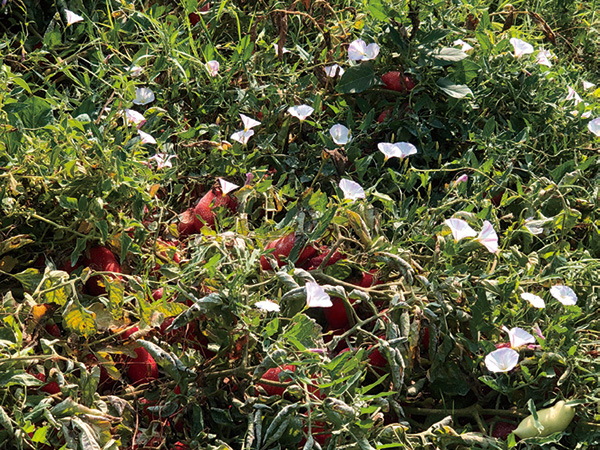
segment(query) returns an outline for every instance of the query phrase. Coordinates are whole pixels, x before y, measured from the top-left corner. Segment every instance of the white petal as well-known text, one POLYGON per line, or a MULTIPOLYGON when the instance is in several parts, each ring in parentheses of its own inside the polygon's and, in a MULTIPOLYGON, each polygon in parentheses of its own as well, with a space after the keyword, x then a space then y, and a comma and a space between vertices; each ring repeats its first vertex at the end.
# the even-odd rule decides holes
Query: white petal
POLYGON ((138 128, 142 126, 146 121, 146 120, 142 114, 134 110, 129 109, 125 109, 125 113, 126 119, 127 124, 133 124, 137 126, 138 128))
POLYGON ((357 183, 351 180, 346 179, 342 179, 339 183, 339 188, 343 191, 345 199, 348 199, 353 201, 361 198, 365 198, 365 193, 363 188, 357 183))
POLYGON ((65 9, 65 12, 67 20, 67 26, 71 25, 78 22, 82 21, 85 19, 81 16, 80 16, 69 10, 65 9))
POLYGON ((264 301, 259 301, 254 304, 254 306, 264 311, 271 312, 279 312, 280 310, 280 306, 276 303, 272 301, 268 300, 262 300, 264 301))
POLYGON ((584 80, 582 82, 583 86, 583 89, 586 90, 593 88, 595 86, 597 86, 594 83, 588 82, 584 80))
POLYGON ((568 93, 568 94, 565 100, 574 100, 576 105, 582 102, 583 101, 581 98, 571 86, 567 85, 568 93))
POLYGON ((338 145, 344 145, 348 143, 351 139, 351 133, 349 129, 343 125, 339 124, 335 124, 337 125, 332 126, 329 131, 332 138, 334 142, 338 145))
POLYGON ((304 104, 302 105, 295 106, 288 108, 288 113, 302 121, 304 120, 314 112, 313 108, 307 105, 304 104))
POLYGON ((324 290, 324 289, 315 282, 310 281, 305 284, 307 307, 317 307, 328 308, 333 306, 330 297, 324 290))
POLYGON ((146 87, 142 88, 136 88, 136 97, 133 101, 134 104, 139 105, 145 105, 155 100, 155 96, 151 89, 146 87))
POLYGON ((519 353, 511 348, 501 348, 488 354, 485 358, 485 364, 488 370, 492 372, 507 372, 513 369, 517 365, 519 358, 519 353))
POLYGON ((401 158, 402 157, 402 153, 399 147, 395 144, 384 142, 378 144, 378 148, 384 155, 386 160, 387 159, 395 157, 401 158))
POLYGON ((206 68, 211 76, 213 77, 217 76, 220 66, 219 62, 215 60, 211 60, 206 63, 206 68))
POLYGON ((168 155, 164 153, 158 153, 153 156, 149 158, 149 161, 153 161, 153 160, 157 162, 157 169, 161 169, 165 167, 169 167, 168 168, 172 167, 171 159, 178 157, 175 155, 168 155))
POLYGON ((358 39, 349 44, 348 51, 348 56, 350 60, 357 61, 363 60, 366 54, 367 49, 366 44, 363 40, 358 39))
POLYGON ((227 194, 232 191, 238 188, 239 188, 239 186, 233 183, 227 181, 221 178, 218 178, 221 188, 223 194, 227 194))
POLYGON ((508 331, 508 333, 512 349, 515 349, 528 344, 532 344, 536 343, 535 337, 523 329, 518 327, 515 327, 508 331))
MULTIPOLYGON (((275 50, 276 55, 279 56, 279 48, 277 43, 273 43, 273 46, 275 50)), ((287 48, 283 47, 282 50, 282 54, 290 53, 290 52, 287 48)))
POLYGON ((142 67, 135 65, 133 66, 131 66, 128 70, 129 73, 132 77, 136 77, 140 75, 143 70, 142 67))
POLYGON ((248 141, 254 134, 254 130, 250 129, 248 130, 241 130, 232 134, 231 139, 244 145, 246 145, 248 141))
POLYGON ((156 144, 157 142, 153 137, 153 136, 138 129, 138 133, 140 137, 142 145, 143 144, 156 144))
POLYGON ((249 130, 261 124, 261 122, 255 120, 243 114, 240 114, 240 116, 244 125, 244 130, 249 130))
POLYGON ((550 290, 551 295, 561 303, 567 306, 571 305, 575 305, 577 301, 577 297, 574 291, 570 287, 562 285, 554 285, 550 290))
POLYGON ((544 231, 543 225, 547 222, 543 220, 536 220, 531 217, 529 218, 528 218, 524 221, 524 225, 527 230, 534 235, 538 235, 543 233, 544 231))
POLYGON ((362 60, 370 60, 374 59, 378 56, 380 49, 380 47, 375 43, 370 43, 366 48, 365 55, 362 60))
POLYGON ((399 142, 394 144, 400 151, 401 153, 401 158, 412 155, 417 153, 417 149, 413 144, 406 142, 399 142))
POLYGON ((340 76, 344 74, 344 69, 337 64, 332 64, 334 65, 324 67, 324 70, 327 76, 333 78, 337 76, 340 76))
POLYGON ((455 241, 459 241, 464 238, 477 236, 475 230, 470 227, 467 222, 461 219, 456 219, 453 218, 445 220, 444 224, 448 226, 451 231, 455 241))
POLYGON ((528 293, 521 293, 521 298, 527 301, 534 307, 540 309, 545 307, 545 303, 543 299, 540 297, 534 294, 528 293))
POLYGON ((484 223, 483 227, 478 236, 476 240, 487 248, 488 251, 495 254, 498 250, 498 237, 491 223, 487 219, 484 223))
POLYGON ((587 126, 590 132, 591 132, 597 136, 600 136, 600 118, 595 118, 589 122, 587 126))
POLYGON ((466 52, 473 49, 473 48, 471 45, 460 39, 453 41, 453 46, 460 46, 462 51, 465 52, 466 52))
POLYGON ((518 58, 524 55, 533 53, 534 49, 532 45, 522 40, 515 38, 511 38, 509 42, 513 45, 514 51, 514 56, 518 58))
POLYGON ((546 65, 544 66, 551 67, 552 65, 550 59, 552 56, 549 50, 541 49, 540 49, 536 58, 536 63, 542 65, 546 65))

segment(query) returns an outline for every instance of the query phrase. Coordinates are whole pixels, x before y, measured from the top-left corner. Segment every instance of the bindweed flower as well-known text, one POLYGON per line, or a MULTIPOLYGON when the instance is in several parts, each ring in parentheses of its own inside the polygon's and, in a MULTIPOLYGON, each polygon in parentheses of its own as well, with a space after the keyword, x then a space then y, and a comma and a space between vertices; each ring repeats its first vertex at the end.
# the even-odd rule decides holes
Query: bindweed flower
POLYGON ((455 180, 453 184, 454 186, 458 186, 459 184, 464 183, 468 181, 468 176, 467 174, 463 174, 455 180))
POLYGON ((589 131, 596 135, 600 137, 600 118, 595 118, 589 122, 587 126, 589 131))
POLYGON ((552 53, 548 50, 543 49, 539 49, 538 53, 536 57, 536 63, 542 65, 544 65, 551 68, 552 64, 549 59, 552 58, 552 53))
POLYGON ((407 142, 389 143, 378 143, 378 148, 384 155, 386 161, 391 158, 395 157, 399 158, 403 158, 417 153, 417 149, 414 145, 407 142))
POLYGON ((541 309, 545 307, 545 303, 543 299, 540 297, 534 294, 528 293, 521 293, 521 298, 529 302, 532 306, 536 308, 541 309))
POLYGON ((336 76, 340 76, 344 74, 344 69, 337 64, 333 64, 333 65, 324 67, 324 70, 327 76, 331 78, 335 78, 336 76))
POLYGON ((530 217, 524 220, 524 226, 531 234, 535 235, 544 234, 544 229, 542 225, 546 222, 543 220, 536 220, 532 217, 530 217))
POLYGON ((244 125, 244 130, 249 130, 259 125, 261 125, 261 122, 255 120, 243 114, 240 114, 240 116, 244 125))
POLYGON ((466 52, 473 49, 473 47, 469 44, 461 39, 460 39, 453 41, 453 46, 459 46, 461 47, 461 51, 466 52))
MULTIPOLYGON (((273 46, 275 50, 276 55, 279 56, 279 48, 277 43, 273 43, 273 46)), ((287 48, 283 47, 282 50, 282 55, 290 52, 287 48)))
POLYGON ((517 365, 519 358, 519 353, 511 348, 500 348, 488 354, 485 358, 485 364, 488 370, 492 372, 507 372, 513 369, 517 365))
POLYGON ((343 191, 345 199, 349 200, 354 201, 361 198, 365 198, 365 193, 363 188, 357 183, 351 180, 346 179, 342 179, 339 183, 339 188, 343 191))
POLYGON ((576 105, 583 101, 579 95, 576 92, 570 85, 567 85, 568 93, 567 98, 566 96, 565 100, 574 100, 576 105))
POLYGON ((235 132, 231 135, 231 139, 242 144, 242 145, 246 145, 248 141, 254 134, 254 130, 250 129, 248 130, 243 130, 236 132, 235 132))
POLYGON ((270 300, 262 300, 264 301, 259 301, 254 304, 254 306, 264 311, 271 312, 279 312, 280 310, 280 306, 276 303, 270 300))
POLYGON ((149 162, 154 161, 156 161, 158 170, 165 168, 171 168, 172 166, 171 159, 178 157, 175 155, 168 155, 164 153, 158 153, 153 156, 149 158, 149 162))
POLYGON ((583 88, 584 90, 588 90, 596 86, 595 84, 584 80, 582 80, 583 88))
POLYGON ((534 333, 541 339, 545 340, 545 336, 543 335, 541 330, 538 324, 536 323, 533 328, 534 333))
POLYGON ((518 58, 524 55, 533 53, 534 49, 532 45, 520 39, 516 38, 511 38, 510 41, 514 49, 514 56, 518 58))
POLYGON ((157 142, 153 136, 138 129, 138 134, 140 138, 142 144, 156 144, 157 142))
POLYGON ((361 39, 357 39, 351 43, 348 48, 348 56, 350 60, 355 61, 365 61, 375 59, 379 53, 380 49, 376 43, 372 43, 368 45, 361 39))
POLYGON ((518 327, 515 327, 509 330, 505 327, 502 329, 507 332, 509 337, 510 343, 511 348, 517 349, 528 344, 532 344, 536 343, 535 337, 523 329, 518 327))
POLYGON ((225 195, 234 190, 239 188, 239 186, 233 183, 227 181, 221 178, 218 178, 221 188, 223 194, 225 195))
POLYGON ((150 103, 155 100, 155 96, 151 89, 145 87, 143 88, 136 88, 136 97, 133 101, 134 104, 139 105, 145 105, 150 103))
POLYGON ((309 281, 305 283, 307 307, 315 307, 328 308, 333 306, 332 302, 329 295, 325 292, 323 288, 315 282, 309 281))
POLYGON ((289 108, 287 112, 291 115, 297 118, 301 121, 303 121, 308 117, 314 112, 314 108, 313 108, 308 105, 303 104, 303 105, 294 106, 289 108))
POLYGON ((136 77, 140 76, 143 70, 143 68, 139 66, 135 65, 128 68, 128 72, 132 77, 136 77))
POLYGON ((69 10, 65 9, 65 13, 67 21, 67 26, 69 26, 75 23, 80 22, 84 20, 84 18, 69 10))
POLYGON ((350 130, 345 126, 340 124, 336 124, 330 128, 329 132, 335 144, 340 145, 344 145, 348 143, 352 138, 350 130))
POLYGON ((246 175, 246 177, 245 186, 246 186, 250 185, 254 178, 254 174, 250 172, 249 171, 246 175))
POLYGON ((494 253, 498 252, 498 237, 490 222, 486 220, 483 225, 483 227, 478 236, 476 240, 484 246, 486 247, 489 252, 494 253))
POLYGON ((574 291, 570 287, 562 285, 554 285, 550 290, 550 294, 561 303, 566 306, 575 305, 577 301, 577 297, 574 291))
POLYGON ((456 242, 468 237, 473 237, 478 236, 474 229, 469 226, 467 222, 461 219, 456 219, 452 218, 445 220, 444 224, 449 227, 454 238, 456 242))
POLYGON ((125 109, 125 113, 126 121, 127 124, 133 124, 137 126, 137 128, 140 128, 146 121, 146 120, 142 114, 134 110, 129 109, 125 109))
POLYGON ((216 77, 218 73, 220 66, 219 62, 215 60, 209 60, 205 65, 206 68, 208 72, 212 77, 216 77))

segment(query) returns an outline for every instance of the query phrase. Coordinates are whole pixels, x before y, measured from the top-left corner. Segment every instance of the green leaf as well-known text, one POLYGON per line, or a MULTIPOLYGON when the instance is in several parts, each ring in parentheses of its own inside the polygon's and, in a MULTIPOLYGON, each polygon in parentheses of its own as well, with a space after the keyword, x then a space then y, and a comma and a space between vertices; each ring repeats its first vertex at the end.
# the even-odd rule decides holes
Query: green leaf
POLYGON ((97 325, 95 319, 95 314, 81 305, 78 300, 74 300, 68 307, 65 312, 63 317, 64 323, 68 329, 86 338, 93 336, 97 330, 97 325))
POLYGON ((473 97, 473 94, 469 87, 465 85, 458 85, 453 83, 450 79, 446 78, 440 78, 437 82, 438 87, 451 97, 459 99, 465 97, 469 95, 473 97))
POLYGON ((37 269, 29 268, 24 271, 17 274, 13 275, 22 285, 25 290, 29 292, 34 292, 42 280, 43 276, 37 269))
POLYGON ((37 96, 34 96, 27 99, 23 104, 27 107, 18 114, 23 124, 27 128, 41 128, 51 123, 54 119, 52 112, 52 108, 47 101, 37 96))
POLYGON ((438 64, 444 65, 451 64, 455 62, 459 62, 468 57, 468 55, 460 49, 446 47, 448 48, 437 49, 432 52, 431 51, 431 55, 438 64))
POLYGON ((361 64, 347 69, 336 86, 337 91, 346 94, 351 93, 353 94, 362 92, 380 83, 379 80, 376 76, 371 63, 363 63, 361 64))
POLYGON ((32 387, 30 386, 41 386, 43 383, 32 375, 25 372, 21 370, 9 370, 5 371, 1 371, 0 376, 0 387, 9 387, 15 385, 32 387))
POLYGON ((373 18, 378 21, 388 21, 389 15, 385 7, 380 0, 370 0, 368 3, 368 8, 373 18))

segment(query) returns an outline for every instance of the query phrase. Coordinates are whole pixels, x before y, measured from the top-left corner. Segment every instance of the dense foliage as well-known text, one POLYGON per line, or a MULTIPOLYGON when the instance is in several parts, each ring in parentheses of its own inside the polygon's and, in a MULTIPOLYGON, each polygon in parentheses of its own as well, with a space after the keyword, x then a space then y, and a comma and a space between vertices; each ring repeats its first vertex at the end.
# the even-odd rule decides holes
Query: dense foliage
POLYGON ((353 0, 124 2, 4 0, 0 6, 0 277, 2 303, 0 333, 0 447, 26 449, 381 449, 596 448, 600 445, 599 406, 600 266, 599 194, 600 22, 593 2, 437 3, 353 0), (547 409, 562 399, 568 403, 558 420, 547 409), (530 414, 525 440, 511 433, 530 414), (309 105, 307 117, 290 114, 290 106, 309 105), (510 368, 492 357, 516 359, 510 368), (328 299, 332 307, 308 307, 328 299), (514 341, 523 329, 530 341, 514 341))

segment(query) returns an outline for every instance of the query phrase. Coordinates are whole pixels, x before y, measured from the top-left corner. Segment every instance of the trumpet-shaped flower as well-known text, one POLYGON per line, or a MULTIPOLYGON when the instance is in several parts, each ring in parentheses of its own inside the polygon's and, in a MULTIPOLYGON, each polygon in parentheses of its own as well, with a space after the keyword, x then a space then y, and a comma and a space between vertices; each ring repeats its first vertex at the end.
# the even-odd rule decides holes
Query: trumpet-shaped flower
POLYGON ((205 65, 206 68, 208 72, 212 77, 216 77, 218 73, 220 66, 219 62, 215 60, 209 60, 205 65))
POLYGON ((233 183, 227 181, 221 178, 217 178, 220 184, 222 192, 224 195, 238 188, 239 188, 239 186, 233 183))
POLYGON ((324 69, 325 72, 328 77, 335 78, 336 76, 340 76, 344 74, 344 69, 337 64, 334 64, 330 66, 325 66, 324 69))
POLYGON ((264 301, 259 301, 254 304, 254 306, 264 311, 271 312, 280 312, 280 305, 270 300, 262 300, 264 301))
POLYGON ((140 138, 142 144, 156 144, 157 142, 153 136, 138 129, 138 134, 140 138))
POLYGON ((150 103, 155 100, 155 96, 150 88, 142 87, 144 88, 136 88, 136 97, 133 101, 134 104, 139 105, 145 105, 150 103))
POLYGON ((469 44, 461 39, 460 39, 453 41, 453 46, 459 46, 461 47, 461 51, 466 52, 473 49, 473 47, 469 44))
POLYGON ((305 286, 306 292, 306 299, 308 307, 315 307, 328 308, 333 306, 330 296, 326 293, 322 287, 315 282, 308 281, 305 286))
POLYGON ((469 226, 467 222, 461 219, 452 218, 445 220, 444 224, 448 226, 450 229, 455 241, 457 242, 465 238, 478 236, 475 230, 469 226))
POLYGON ((172 166, 171 159, 178 157, 175 155, 168 155, 164 153, 158 153, 153 156, 149 158, 149 161, 156 161, 157 165, 157 169, 159 170, 166 167, 167 168, 171 168, 172 166))
POLYGON ((244 130, 248 131, 255 127, 262 124, 261 123, 261 122, 255 120, 243 114, 240 114, 240 116, 244 125, 244 130))
POLYGON ((365 198, 365 193, 363 188, 357 183, 351 180, 347 179, 342 179, 339 183, 340 188, 344 194, 344 198, 349 200, 354 201, 361 198, 365 198))
POLYGON ((552 64, 549 59, 553 57, 550 51, 545 49, 539 49, 539 51, 536 57, 536 63, 542 65, 544 65, 551 68, 552 64))
POLYGON ((583 89, 586 90, 593 88, 595 86, 597 86, 595 84, 584 80, 582 81, 583 87, 583 89))
POLYGON ((575 293, 570 287, 562 285, 554 285, 550 290, 551 295, 561 303, 566 306, 575 305, 578 299, 575 293))
MULTIPOLYGON (((273 46, 275 50, 276 55, 279 56, 279 48, 277 43, 273 43, 273 46)), ((282 48, 282 54, 290 53, 290 52, 287 48, 283 47, 282 48)))
POLYGON ((129 75, 133 76, 131 77, 136 77, 140 76, 143 70, 143 68, 139 66, 135 65, 134 65, 128 68, 128 70, 129 75))
POLYGON ((336 124, 330 128, 329 132, 335 144, 340 145, 344 145, 348 143, 352 138, 350 130, 345 126, 340 124, 336 124))
POLYGON ((231 135, 231 139, 242 144, 242 145, 246 145, 248 141, 254 134, 254 130, 250 129, 246 130, 242 130, 235 132, 231 135))
POLYGON ((288 108, 288 113, 293 116, 297 118, 301 121, 303 121, 308 117, 314 112, 314 108, 304 104, 302 105, 295 106, 288 108))
POLYGON ((600 136, 600 118, 595 118, 589 122, 587 126, 589 131, 596 135, 596 136, 600 136))
POLYGON ((487 248, 488 251, 495 254, 498 250, 498 237, 491 223, 487 219, 484 223, 483 227, 478 236, 476 240, 487 248))
POLYGON ((515 327, 509 330, 505 327, 502 329, 507 332, 509 336, 510 344, 511 348, 516 349, 523 346, 536 343, 535 337, 523 329, 518 327, 515 327))
POLYGON ((521 298, 529 302, 532 306, 536 308, 541 309, 545 307, 545 303, 543 299, 540 297, 534 294, 528 293, 521 293, 521 298))
POLYGON ((75 23, 80 22, 84 20, 84 18, 69 10, 65 9, 65 13, 67 21, 67 26, 69 26, 75 23))
POLYGON ((531 234, 536 235, 543 234, 544 230, 543 225, 546 222, 543 220, 536 220, 532 217, 530 217, 524 220, 524 226, 531 234))
POLYGON ((454 186, 458 186, 460 184, 468 181, 468 176, 467 174, 463 174, 455 180, 453 184, 454 186))
POLYGON ((516 38, 511 38, 510 41, 514 49, 514 56, 518 58, 524 55, 533 53, 534 49, 532 45, 520 39, 516 38))
POLYGON ((386 160, 394 157, 403 158, 417 153, 417 149, 414 145, 407 142, 389 143, 378 143, 378 148, 384 155, 386 160))
POLYGON ((513 369, 517 365, 519 358, 519 353, 511 348, 500 348, 488 354, 485 358, 485 364, 488 370, 492 372, 507 372, 513 369))
POLYGON ((575 104, 579 104, 583 101, 581 98, 573 88, 569 85, 567 85, 568 93, 568 94, 565 100, 574 100, 575 104))
POLYGON ((125 113, 126 121, 127 124, 133 124, 137 126, 137 128, 140 128, 146 121, 146 120, 142 114, 134 110, 129 109, 125 109, 125 113))
POLYGON ((351 43, 348 48, 348 55, 350 60, 357 61, 365 61, 375 59, 379 53, 380 49, 376 43, 372 43, 368 45, 361 39, 357 39, 351 43))

